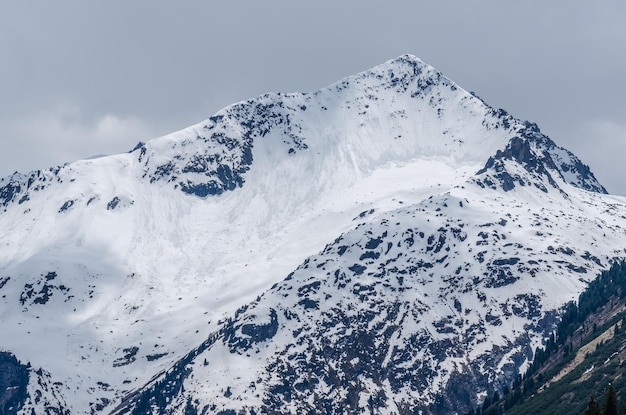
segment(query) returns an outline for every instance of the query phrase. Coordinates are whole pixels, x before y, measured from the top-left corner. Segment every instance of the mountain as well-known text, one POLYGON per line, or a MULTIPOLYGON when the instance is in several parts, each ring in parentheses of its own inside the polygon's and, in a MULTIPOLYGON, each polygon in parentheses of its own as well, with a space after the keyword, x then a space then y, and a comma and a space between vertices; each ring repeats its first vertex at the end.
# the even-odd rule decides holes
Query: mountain
POLYGON ((0 319, 2 326, 0 372, 15 373, 10 387, 11 413, 166 413, 461 413, 516 377, 532 360, 532 352, 554 328, 563 305, 575 298, 597 274, 625 255, 626 199, 609 195, 581 160, 542 134, 538 127, 491 107, 415 57, 406 55, 312 93, 270 94, 229 106, 200 124, 138 145, 130 152, 0 179, 0 319))

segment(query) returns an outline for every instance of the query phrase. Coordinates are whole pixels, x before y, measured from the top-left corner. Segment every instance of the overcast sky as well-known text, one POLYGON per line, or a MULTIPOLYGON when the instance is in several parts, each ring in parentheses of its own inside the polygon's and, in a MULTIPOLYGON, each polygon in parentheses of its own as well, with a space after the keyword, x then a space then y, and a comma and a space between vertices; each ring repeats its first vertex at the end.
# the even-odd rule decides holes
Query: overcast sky
POLYGON ((517 117, 536 122, 553 140, 580 156, 612 194, 626 194, 626 1, 531 0, 357 1, 264 1, 58 0, 0 1, 0 176, 56 165, 98 154, 110 154, 130 150, 136 143, 198 123, 228 104, 269 92, 312 91, 408 52, 437 68, 466 89, 475 92, 491 106, 504 108, 517 117))

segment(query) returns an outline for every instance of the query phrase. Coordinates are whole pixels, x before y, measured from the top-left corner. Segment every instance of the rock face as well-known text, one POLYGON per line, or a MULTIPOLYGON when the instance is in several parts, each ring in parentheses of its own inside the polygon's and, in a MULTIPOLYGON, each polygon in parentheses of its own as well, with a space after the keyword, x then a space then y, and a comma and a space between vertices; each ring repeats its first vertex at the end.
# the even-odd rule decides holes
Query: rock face
POLYGON ((609 195, 579 158, 554 143, 535 126, 489 106, 413 56, 406 55, 308 94, 271 94, 232 105, 199 125, 139 145, 130 152, 0 180, 0 244, 0 318, 8 334, 0 346, 32 366, 20 413, 116 413, 122 414, 223 413, 462 413, 480 401, 494 385, 506 386, 533 358, 533 349, 555 328, 560 309, 615 259, 625 257, 626 200, 609 195), (32 339, 47 339, 45 358, 41 348, 32 339))
MULTIPOLYGON (((559 187, 549 171, 558 172, 560 178, 572 185, 585 190, 606 194, 604 187, 600 185, 587 166, 570 153, 557 146, 552 140, 542 134, 536 124, 525 122, 524 127, 519 130, 519 136, 514 136, 503 151, 498 150, 494 156, 490 157, 484 169, 480 170, 479 175, 490 169, 494 171, 499 185, 505 192, 514 188, 516 183, 522 186, 528 184, 518 175, 514 177, 507 173, 504 164, 505 160, 517 162, 530 174, 539 178, 543 177, 553 187, 559 187)), ((543 191, 548 191, 539 183, 533 184, 543 191)), ((484 183, 492 187, 496 184, 489 181, 484 183)))
POLYGON ((13 355, 4 352, 0 352, 0 410, 2 414, 17 414, 23 405, 27 395, 27 388, 29 377, 29 368, 21 364, 13 355))

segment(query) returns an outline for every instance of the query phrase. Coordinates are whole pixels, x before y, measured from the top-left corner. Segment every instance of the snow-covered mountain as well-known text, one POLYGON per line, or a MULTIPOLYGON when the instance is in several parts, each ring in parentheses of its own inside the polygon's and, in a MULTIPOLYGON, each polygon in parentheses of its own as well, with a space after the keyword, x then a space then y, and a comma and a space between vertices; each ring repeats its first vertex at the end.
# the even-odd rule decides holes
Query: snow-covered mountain
POLYGON ((537 126, 492 108, 413 56, 405 55, 316 92, 303 94, 270 94, 229 106, 201 124, 139 145, 129 153, 82 161, 0 180, 0 363, 0 373, 12 373, 4 396, 0 380, 0 404, 11 400, 14 413, 37 413, 367 413, 458 413, 480 400, 494 382, 506 383, 532 359, 532 350, 554 326, 560 306, 573 299, 597 273, 618 258, 626 258, 626 199, 608 195, 581 160, 543 135, 537 126))

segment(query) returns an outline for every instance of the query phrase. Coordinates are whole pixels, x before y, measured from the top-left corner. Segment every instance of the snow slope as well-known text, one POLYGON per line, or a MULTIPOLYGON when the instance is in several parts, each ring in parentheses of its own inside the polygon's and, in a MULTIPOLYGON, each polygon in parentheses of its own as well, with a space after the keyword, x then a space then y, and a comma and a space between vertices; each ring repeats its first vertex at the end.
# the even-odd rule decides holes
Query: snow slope
POLYGON ((234 411, 238 413, 361 413, 373 409, 380 413, 413 413, 414 409, 439 413, 465 413, 492 383, 508 384, 532 357, 532 351, 554 327, 559 307, 576 297, 590 280, 613 260, 625 256, 626 219, 624 199, 579 190, 557 177, 558 171, 531 163, 550 153, 550 143, 525 139, 529 153, 513 151, 517 140, 487 163, 487 167, 464 183, 413 205, 387 212, 347 232, 301 264, 294 273, 239 310, 199 346, 136 395, 129 396, 117 413, 174 413, 234 411), (158 396, 169 396, 168 402, 159 401, 158 396))
MULTIPOLYGON (((349 395, 355 411, 373 404, 386 413, 403 412, 403 405, 431 406, 456 372, 471 374, 476 395, 487 378, 510 375, 523 363, 554 317, 554 310, 573 297, 613 258, 624 256, 625 199, 608 196, 592 174, 574 155, 554 144, 532 124, 520 122, 501 110, 494 110, 415 57, 405 55, 316 92, 304 94, 270 94, 229 106, 204 122, 168 136, 141 143, 130 153, 74 162, 61 167, 1 179, 0 183, 0 321, 4 332, 0 347, 33 367, 24 413, 45 413, 52 406, 65 413, 107 413, 123 402, 120 411, 136 409, 155 392, 168 397, 167 406, 153 405, 149 411, 169 413, 188 408, 306 411, 323 404, 332 409, 349 395), (346 371, 343 359, 327 365, 319 359, 351 342, 354 350, 389 324, 399 326, 379 347, 387 349, 357 385, 310 381, 297 392, 329 397, 322 402, 302 399, 296 392, 273 387, 292 384, 307 372, 346 371), (164 394, 156 385, 191 364, 193 379, 183 375, 185 389, 164 394), (422 367, 412 379, 393 382, 389 374, 419 363, 422 367), (383 284, 375 284, 381 259, 389 261, 383 284), (460 349, 458 343, 472 326, 478 333, 460 349), (294 365, 284 359, 295 346, 299 357, 294 365), (330 326, 337 334, 319 346, 330 326), (372 237, 381 239, 375 249, 367 246, 372 237), (332 276, 347 275, 345 284, 332 276), (494 355, 494 346, 508 351, 494 355), (398 307, 416 310, 406 315, 398 307)), ((366 357, 347 355, 354 366, 366 357)))

